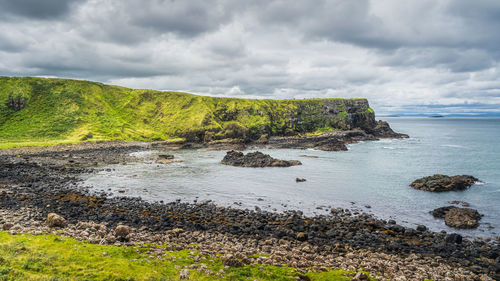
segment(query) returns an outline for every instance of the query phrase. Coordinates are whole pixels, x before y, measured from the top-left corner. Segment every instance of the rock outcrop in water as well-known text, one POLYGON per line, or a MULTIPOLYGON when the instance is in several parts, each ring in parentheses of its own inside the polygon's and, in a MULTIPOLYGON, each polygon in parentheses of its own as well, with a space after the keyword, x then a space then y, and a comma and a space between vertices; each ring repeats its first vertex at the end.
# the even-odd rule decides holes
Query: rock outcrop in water
POLYGON ((470 175, 462 175, 450 176, 439 174, 434 174, 436 175, 421 178, 416 180, 409 185, 415 189, 435 192, 439 192, 459 190, 463 190, 468 188, 480 180, 470 175))
POLYGON ((273 158, 270 155, 264 154, 258 151, 256 152, 247 153, 246 155, 241 152, 236 151, 232 150, 233 151, 228 151, 226 155, 221 162, 222 164, 235 166, 248 167, 288 167, 297 165, 301 165, 301 162, 296 160, 281 160, 273 158))
POLYGON ((430 212, 434 217, 439 218, 444 218, 446 225, 452 227, 462 229, 468 229, 475 228, 479 226, 479 220, 484 216, 476 210, 468 208, 463 208, 452 206, 447 206, 438 208, 430 212))

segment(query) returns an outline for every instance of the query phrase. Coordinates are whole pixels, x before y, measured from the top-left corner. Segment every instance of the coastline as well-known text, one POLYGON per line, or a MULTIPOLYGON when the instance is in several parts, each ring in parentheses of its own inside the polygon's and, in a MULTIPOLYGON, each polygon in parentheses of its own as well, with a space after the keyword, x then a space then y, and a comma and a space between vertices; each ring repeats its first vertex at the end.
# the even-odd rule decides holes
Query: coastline
MULTIPOLYGON (((207 203, 190 204, 177 202, 163 203, 148 203, 136 198, 109 197, 104 194, 91 194, 87 191, 76 187, 77 174, 94 172, 97 165, 131 161, 127 153, 146 149, 159 143, 106 142, 102 143, 84 143, 79 145, 13 149, 0 151, 0 164, 2 168, 2 178, 9 179, 0 186, 1 207, 3 220, 10 218, 12 224, 19 224, 17 232, 48 233, 55 231, 42 225, 48 213, 55 212, 66 218, 71 225, 62 230, 62 234, 99 243, 121 222, 136 229, 128 242, 123 241, 118 245, 130 245, 138 243, 171 241, 185 248, 195 240, 199 245, 198 250, 213 254, 225 252, 236 254, 241 247, 249 249, 254 253, 263 253, 269 255, 269 259, 242 259, 249 263, 289 264, 301 270, 321 270, 322 266, 358 271, 362 268, 375 274, 380 273, 386 278, 398 277, 443 279, 451 271, 458 275, 451 277, 459 280, 461 275, 467 280, 486 274, 495 277, 498 264, 491 258, 498 249, 498 241, 487 241, 482 239, 457 241, 456 236, 411 229, 364 214, 353 216, 349 210, 333 209, 329 215, 305 217, 298 210, 281 214, 225 208, 207 203), (90 222, 106 225, 108 231, 104 237, 98 235, 90 222), (381 270, 380 264, 383 260, 395 262, 381 270), (216 241, 230 241, 232 246, 222 245, 216 241), (426 272, 431 271, 438 275, 425 277, 426 272), (87 235, 82 235, 81 226, 87 224, 84 228, 87 235), (180 229, 177 234, 167 233, 175 229, 180 229), (410 270, 417 266, 423 270, 410 270)), ((102 243, 114 244, 118 242, 111 240, 102 243)))

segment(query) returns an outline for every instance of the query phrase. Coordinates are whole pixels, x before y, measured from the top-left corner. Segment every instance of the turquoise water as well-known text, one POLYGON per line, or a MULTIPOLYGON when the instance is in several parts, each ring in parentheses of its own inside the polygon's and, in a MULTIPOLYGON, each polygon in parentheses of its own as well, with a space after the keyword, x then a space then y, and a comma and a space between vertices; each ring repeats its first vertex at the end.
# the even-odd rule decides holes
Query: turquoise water
POLYGON ((167 202, 179 199, 189 202, 211 200, 220 205, 252 209, 256 206, 264 210, 275 211, 298 209, 309 215, 328 213, 330 207, 341 207, 371 213, 383 219, 393 218, 400 224, 411 226, 423 224, 436 231, 456 232, 471 236, 498 236, 500 229, 500 119, 464 118, 385 118, 396 131, 409 134, 410 139, 371 141, 350 145, 347 152, 329 152, 310 150, 259 150, 276 158, 300 160, 304 165, 286 168, 247 168, 227 166, 219 163, 226 153, 222 151, 206 151, 186 150, 167 152, 173 154, 183 162, 159 166, 148 159, 167 151, 154 151, 135 153, 140 163, 108 166, 114 170, 110 172, 102 171, 85 179, 85 184, 99 190, 110 190, 120 196, 139 196, 147 200, 163 200, 167 202), (436 208, 448 205, 451 200, 465 201, 484 215, 479 228, 475 230, 455 230, 447 227, 442 220, 434 219, 428 212, 436 208), (483 184, 477 184, 465 191, 436 193, 414 190, 408 186, 414 179, 436 173, 449 174, 470 174, 482 180, 483 184), (295 177, 306 178, 307 182, 295 183, 295 177), (304 154, 319 158, 303 158, 304 154), (119 189, 126 191, 118 194, 119 189))

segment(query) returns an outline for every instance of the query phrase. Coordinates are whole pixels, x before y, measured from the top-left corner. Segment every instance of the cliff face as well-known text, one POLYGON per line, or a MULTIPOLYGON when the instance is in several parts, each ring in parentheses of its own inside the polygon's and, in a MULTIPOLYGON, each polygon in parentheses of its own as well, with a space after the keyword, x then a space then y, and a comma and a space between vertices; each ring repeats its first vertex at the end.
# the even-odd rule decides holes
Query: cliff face
POLYGON ((208 97, 176 92, 164 92, 149 90, 136 90, 93 82, 62 79, 26 78, 0 77, 0 142, 47 141, 118 140, 160 140, 178 137, 197 142, 207 142, 229 138, 235 138, 247 141, 273 136, 285 136, 326 131, 359 128, 375 135, 379 124, 375 120, 375 116, 366 99, 315 99, 293 100, 263 100, 208 97))

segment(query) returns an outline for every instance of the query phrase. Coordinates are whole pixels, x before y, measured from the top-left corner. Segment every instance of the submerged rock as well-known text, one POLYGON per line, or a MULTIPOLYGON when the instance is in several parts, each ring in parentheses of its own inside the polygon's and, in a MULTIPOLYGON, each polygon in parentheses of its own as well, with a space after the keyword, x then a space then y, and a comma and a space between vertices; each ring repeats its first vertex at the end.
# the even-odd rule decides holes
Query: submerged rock
POLYGON ((479 226, 479 220, 484 216, 476 210, 468 208, 463 208, 452 206, 447 206, 438 208, 430 212, 434 217, 439 218, 444 218, 446 225, 452 227, 456 228, 465 229, 475 228, 479 226))
POLYGON ((462 175, 450 176, 439 174, 434 174, 436 175, 421 178, 416 180, 409 185, 415 189, 436 192, 450 191, 459 190, 463 190, 468 188, 480 180, 470 175, 462 175))
POLYGON ((273 158, 269 155, 258 152, 252 152, 245 155, 241 152, 232 150, 228 151, 226 155, 221 162, 222 164, 235 166, 250 167, 288 167, 296 165, 301 165, 302 163, 296 160, 281 160, 273 158))

